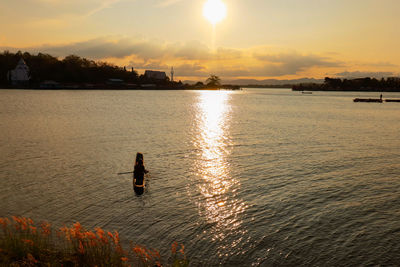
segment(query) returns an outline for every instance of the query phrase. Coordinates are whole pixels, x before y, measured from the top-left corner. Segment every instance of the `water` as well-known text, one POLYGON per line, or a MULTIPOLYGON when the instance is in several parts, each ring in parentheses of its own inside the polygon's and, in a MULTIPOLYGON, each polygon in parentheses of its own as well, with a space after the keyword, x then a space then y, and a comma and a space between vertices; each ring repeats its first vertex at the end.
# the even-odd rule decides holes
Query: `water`
MULTIPOLYGON (((19 215, 52 222, 59 226, 79 221, 87 228, 99 226, 109 230, 118 230, 124 239, 162 250, 161 254, 168 255, 171 242, 176 241, 185 244, 186 252, 193 266, 243 266, 302 265, 332 266, 351 265, 400 265, 400 103, 352 103, 353 97, 377 97, 377 93, 331 93, 317 92, 311 95, 279 89, 247 89, 241 92, 222 91, 0 91, 0 216, 19 215), (139 198, 133 193, 131 176, 116 173, 131 170, 136 151, 144 152, 146 166, 150 171, 147 191, 139 198)), ((384 98, 400 97, 398 93, 384 94, 384 98)))

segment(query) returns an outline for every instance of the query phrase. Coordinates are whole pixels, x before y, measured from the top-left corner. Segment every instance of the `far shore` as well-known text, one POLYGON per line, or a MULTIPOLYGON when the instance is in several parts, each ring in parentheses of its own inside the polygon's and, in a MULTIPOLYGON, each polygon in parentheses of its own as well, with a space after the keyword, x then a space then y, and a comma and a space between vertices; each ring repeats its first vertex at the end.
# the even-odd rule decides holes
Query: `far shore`
MULTIPOLYGON (((137 90, 148 91, 166 91, 171 90, 178 91, 193 90, 206 91, 229 90, 242 90, 242 87, 223 87, 225 86, 217 87, 202 87, 202 88, 190 86, 186 87, 187 86, 181 87, 106 87, 108 86, 100 87, 81 87, 63 87, 51 88, 29 87, 0 87, 0 90, 25 90, 57 91, 73 90, 100 91, 104 90, 105 91, 128 91, 132 90, 133 91, 137 90)), ((286 88, 289 89, 291 88, 286 88)))

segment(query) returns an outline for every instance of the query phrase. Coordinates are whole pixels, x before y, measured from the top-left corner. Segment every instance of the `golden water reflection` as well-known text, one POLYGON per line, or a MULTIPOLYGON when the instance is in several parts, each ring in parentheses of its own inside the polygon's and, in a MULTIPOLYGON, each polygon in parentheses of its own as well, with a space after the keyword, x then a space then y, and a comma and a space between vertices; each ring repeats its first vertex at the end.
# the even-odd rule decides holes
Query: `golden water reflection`
POLYGON ((196 173, 199 177, 198 185, 198 189, 200 193, 197 203, 200 215, 206 219, 208 223, 213 224, 213 239, 223 240, 229 235, 240 235, 240 227, 242 223, 240 216, 246 208, 245 204, 239 199, 237 195, 240 185, 238 181, 231 176, 231 167, 228 161, 228 157, 231 152, 231 140, 230 129, 232 117, 232 109, 230 105, 230 100, 234 92, 228 91, 199 91, 196 124, 197 133, 194 137, 194 141, 195 145, 198 149, 199 153, 195 165, 196 173))

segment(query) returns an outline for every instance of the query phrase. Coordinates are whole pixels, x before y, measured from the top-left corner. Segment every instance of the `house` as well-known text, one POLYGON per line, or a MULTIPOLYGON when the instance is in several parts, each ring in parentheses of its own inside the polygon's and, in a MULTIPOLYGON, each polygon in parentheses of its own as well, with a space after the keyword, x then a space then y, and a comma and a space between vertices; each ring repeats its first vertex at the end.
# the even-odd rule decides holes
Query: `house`
POLYGON ((28 85, 30 79, 29 70, 30 72, 29 68, 23 59, 21 58, 17 65, 15 69, 8 72, 8 76, 9 80, 13 86, 22 85, 28 85))
POLYGON ((146 70, 144 74, 145 77, 149 79, 162 80, 166 80, 167 78, 167 76, 165 72, 157 71, 146 70))

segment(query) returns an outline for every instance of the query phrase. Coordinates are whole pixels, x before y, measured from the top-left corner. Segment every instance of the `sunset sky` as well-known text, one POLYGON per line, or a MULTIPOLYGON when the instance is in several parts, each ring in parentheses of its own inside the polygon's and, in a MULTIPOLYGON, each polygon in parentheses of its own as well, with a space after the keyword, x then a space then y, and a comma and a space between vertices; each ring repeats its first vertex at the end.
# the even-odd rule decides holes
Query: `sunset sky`
POLYGON ((177 79, 202 79, 213 73, 227 80, 241 78, 263 79, 321 78, 328 76, 345 77, 374 76, 378 77, 400 75, 400 37, 398 28, 400 24, 400 0, 221 0, 226 6, 226 18, 215 26, 215 33, 212 25, 203 15, 203 6, 207 0, 23 0, 0 0, 0 50, 39 52, 45 52, 59 57, 74 54, 96 60, 104 60, 121 66, 132 67, 141 73, 145 69, 168 71, 173 65, 177 79))

